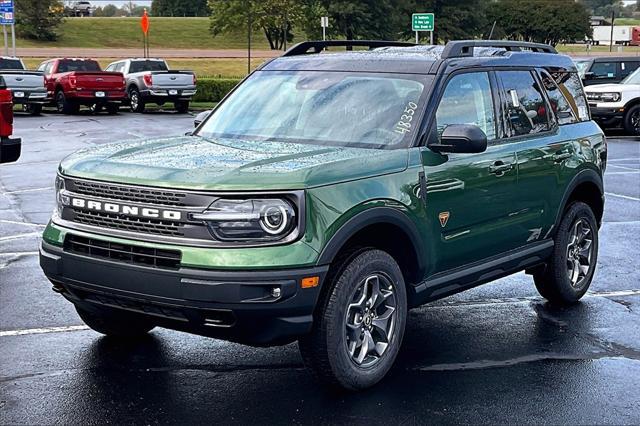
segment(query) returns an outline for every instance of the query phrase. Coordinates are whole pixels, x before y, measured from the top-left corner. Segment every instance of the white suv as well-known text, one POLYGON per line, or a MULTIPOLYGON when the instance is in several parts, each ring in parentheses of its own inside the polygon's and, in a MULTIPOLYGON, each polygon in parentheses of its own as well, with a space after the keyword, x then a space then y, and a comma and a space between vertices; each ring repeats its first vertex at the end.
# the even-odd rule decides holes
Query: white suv
POLYGON ((614 127, 621 124, 629 135, 640 136, 640 67, 618 84, 606 84, 587 86, 585 90, 592 117, 596 121, 604 128, 609 127, 614 127))

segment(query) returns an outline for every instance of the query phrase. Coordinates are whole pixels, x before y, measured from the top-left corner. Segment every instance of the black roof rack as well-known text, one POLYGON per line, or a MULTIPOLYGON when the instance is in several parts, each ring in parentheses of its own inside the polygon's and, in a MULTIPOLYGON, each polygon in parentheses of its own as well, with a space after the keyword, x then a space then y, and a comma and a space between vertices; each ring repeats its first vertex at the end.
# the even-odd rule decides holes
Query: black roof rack
POLYGON ((451 41, 446 44, 441 54, 441 59, 464 57, 472 57, 474 54, 474 48, 478 47, 497 48, 503 48, 508 51, 521 51, 524 49, 539 53, 546 53, 557 54, 556 49, 549 45, 538 43, 515 41, 489 40, 463 40, 461 41, 451 41))
POLYGON ((307 41, 296 44, 285 52, 282 56, 296 56, 311 53, 319 53, 327 47, 345 47, 349 48, 354 47, 367 47, 371 49, 383 47, 411 47, 416 45, 413 43, 392 41, 370 40, 330 40, 326 41, 307 41), (312 48, 314 52, 309 52, 312 48))

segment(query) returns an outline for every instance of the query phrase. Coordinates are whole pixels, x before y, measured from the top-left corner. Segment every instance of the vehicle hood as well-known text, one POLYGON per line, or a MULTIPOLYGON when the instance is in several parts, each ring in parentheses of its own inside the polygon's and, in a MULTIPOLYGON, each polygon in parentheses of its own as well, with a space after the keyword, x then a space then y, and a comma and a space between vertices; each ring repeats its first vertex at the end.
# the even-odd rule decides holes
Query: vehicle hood
POLYGON ((603 93, 606 92, 636 91, 640 90, 640 85, 630 84, 599 84, 595 85, 592 85, 585 87, 585 92, 603 93))
POLYGON ((408 162, 408 149, 388 150, 334 147, 292 143, 202 138, 195 135, 173 138, 127 141, 80 150, 61 161, 59 171, 65 175, 121 183, 200 190, 267 190, 300 189, 398 172, 406 169, 408 162))

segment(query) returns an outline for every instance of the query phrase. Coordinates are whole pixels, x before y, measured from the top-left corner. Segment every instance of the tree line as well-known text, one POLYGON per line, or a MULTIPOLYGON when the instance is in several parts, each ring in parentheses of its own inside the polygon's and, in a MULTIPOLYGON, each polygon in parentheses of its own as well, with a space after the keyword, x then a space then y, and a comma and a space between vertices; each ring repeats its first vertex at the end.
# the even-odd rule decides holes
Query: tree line
MULTIPOLYGON (((411 30, 411 13, 434 12, 436 17, 434 40, 441 43, 452 39, 501 38, 556 44, 583 40, 590 35, 589 15, 596 12, 621 11, 630 16, 640 16, 638 5, 626 7, 618 0, 383 0, 153 0, 150 12, 151 16, 210 16, 211 36, 246 30, 249 21, 253 28, 263 31, 272 49, 281 49, 297 35, 301 38, 317 39, 321 37, 320 17, 328 15, 330 25, 327 32, 328 37, 334 39, 374 39, 411 40, 414 35, 411 30)), ((64 9, 59 0, 16 0, 17 31, 21 37, 39 40, 53 40, 57 37, 64 9)), ((104 5, 97 14, 110 15, 114 9, 104 5)), ((135 14, 141 11, 136 7, 135 14)))

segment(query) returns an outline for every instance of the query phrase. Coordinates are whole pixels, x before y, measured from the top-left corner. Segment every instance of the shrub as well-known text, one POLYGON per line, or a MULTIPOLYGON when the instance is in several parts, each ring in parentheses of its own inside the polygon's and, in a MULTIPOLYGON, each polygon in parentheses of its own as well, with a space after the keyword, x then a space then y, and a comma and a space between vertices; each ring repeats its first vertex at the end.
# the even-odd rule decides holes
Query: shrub
POLYGON ((193 100, 197 102, 218 102, 228 93, 241 81, 240 79, 224 78, 208 79, 210 78, 200 78, 197 82, 197 92, 193 100))

